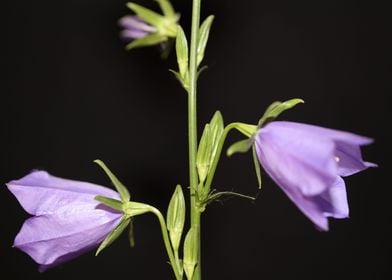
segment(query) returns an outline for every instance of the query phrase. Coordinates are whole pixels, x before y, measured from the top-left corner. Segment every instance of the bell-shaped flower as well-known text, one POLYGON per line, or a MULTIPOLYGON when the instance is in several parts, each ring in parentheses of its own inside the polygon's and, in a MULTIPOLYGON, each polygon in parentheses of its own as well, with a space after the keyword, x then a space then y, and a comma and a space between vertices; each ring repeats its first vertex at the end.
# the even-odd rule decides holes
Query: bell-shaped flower
POLYGON ((348 218, 349 212, 345 184, 342 178, 376 165, 362 160, 360 147, 373 143, 372 139, 346 132, 293 122, 273 121, 260 128, 255 135, 255 147, 260 164, 275 182, 307 217, 321 230, 328 231, 328 217, 339 218, 348 218))
POLYGON ((18 180, 11 181, 7 185, 9 189, 15 196, 21 205, 32 217, 26 220, 14 241, 14 246, 31 256, 40 266, 41 271, 69 260, 99 245, 105 238, 119 223, 123 215, 119 212, 104 205, 95 199, 96 195, 119 199, 119 194, 110 189, 90 183, 71 180, 55 177, 43 171, 36 171, 18 180))
POLYGON ((158 30, 154 27, 148 24, 137 16, 135 15, 130 15, 122 17, 119 21, 119 24, 123 29, 120 34, 121 38, 122 38, 127 41, 130 41, 136 39, 142 38, 148 35, 157 31, 158 30))

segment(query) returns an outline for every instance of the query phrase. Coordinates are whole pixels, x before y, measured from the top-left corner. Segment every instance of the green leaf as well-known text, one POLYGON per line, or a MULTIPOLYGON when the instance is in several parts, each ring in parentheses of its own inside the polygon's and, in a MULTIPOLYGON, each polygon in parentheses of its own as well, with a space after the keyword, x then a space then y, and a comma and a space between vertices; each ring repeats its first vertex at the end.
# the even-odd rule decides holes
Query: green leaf
POLYGON ((109 207, 119 211, 122 212, 123 210, 123 204, 121 201, 111 198, 99 195, 95 197, 95 201, 96 200, 109 207))
POLYGON ((210 162, 212 151, 212 146, 210 132, 210 125, 206 124, 201 137, 197 153, 196 162, 197 169, 199 177, 200 182, 204 182, 208 174, 208 173, 210 166, 210 162))
POLYGON ((256 151, 256 148, 254 144, 252 148, 252 153, 254 165, 257 178, 258 184, 259 189, 261 189, 262 181, 261 174, 260 163, 259 163, 256 151))
POLYGON ((94 162, 100 166, 104 171, 110 179, 113 184, 120 195, 122 199, 123 202, 129 201, 130 199, 130 195, 127 189, 118 179, 101 160, 95 160, 94 162))
POLYGON ((170 201, 167 213, 167 229, 168 229, 171 242, 174 251, 177 252, 179 247, 184 226, 185 220, 185 211, 186 206, 184 197, 182 189, 180 185, 177 185, 175 190, 170 201))
POLYGON ((258 126, 261 127, 270 121, 274 120, 276 118, 283 112, 294 107, 295 106, 300 103, 304 103, 305 102, 301 99, 297 98, 296 99, 292 99, 284 102, 280 102, 278 101, 271 104, 267 109, 262 117, 259 121, 258 126))
POLYGON ((252 146, 254 142, 253 138, 249 138, 249 139, 242 140, 235 143, 230 146, 227 151, 227 156, 229 156, 229 157, 235 153, 244 153, 248 151, 252 146))
POLYGON ((188 73, 190 72, 187 72, 187 74, 184 79, 181 76, 179 72, 178 74, 178 72, 171 69, 169 69, 169 73, 170 71, 180 83, 186 91, 187 93, 189 89, 189 75, 188 73))
POLYGON ((199 34, 199 38, 197 46, 197 65, 199 66, 202 61, 204 57, 206 47, 208 40, 211 27, 212 24, 215 16, 211 15, 210 16, 206 18, 200 27, 199 34))
POLYGON ((184 244, 184 254, 183 267, 186 275, 189 280, 192 280, 195 268, 197 264, 198 258, 198 249, 196 245, 196 232, 192 227, 188 232, 185 239, 184 244))
POLYGON ((165 17, 151 10, 139 5, 135 3, 130 2, 126 4, 129 9, 130 9, 143 20, 148 23, 156 27, 162 26, 163 25, 165 21, 165 17))
POLYGON ((168 37, 164 35, 156 33, 152 33, 152 34, 146 36, 132 41, 132 42, 127 45, 126 44, 126 49, 129 50, 142 47, 155 45, 157 44, 168 40, 168 37))
POLYGON ((188 71, 188 44, 186 36, 181 26, 179 24, 178 26, 176 40, 176 46, 177 60, 179 68, 179 72, 182 78, 184 79, 188 71))
POLYGON ((165 0, 155 0, 159 5, 161 9, 165 16, 170 17, 176 17, 175 12, 170 2, 171 1, 165 0))
POLYGON ((101 244, 97 250, 95 255, 97 256, 101 251, 109 246, 117 239, 130 223, 130 219, 128 217, 124 216, 120 222, 117 226, 105 239, 101 244))

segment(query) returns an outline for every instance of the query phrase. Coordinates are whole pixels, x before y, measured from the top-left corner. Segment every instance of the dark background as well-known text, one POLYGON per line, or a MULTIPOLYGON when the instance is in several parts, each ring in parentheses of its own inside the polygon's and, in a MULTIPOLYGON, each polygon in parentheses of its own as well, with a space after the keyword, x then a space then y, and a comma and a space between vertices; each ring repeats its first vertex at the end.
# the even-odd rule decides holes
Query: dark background
MULTIPOLYGON (((204 279, 347 279, 362 276, 366 279, 392 279, 391 209, 390 160, 391 153, 389 131, 391 126, 386 114, 391 90, 391 54, 389 10, 378 1, 275 1, 244 1, 222 0, 203 2, 202 15, 216 14, 205 62, 210 66, 200 77, 198 106, 200 129, 217 109, 221 110, 226 123, 237 121, 255 123, 271 101, 301 97, 307 102, 284 114, 283 119, 336 128, 374 137, 376 143, 364 149, 364 155, 367 160, 377 163, 381 166, 346 179, 351 212, 349 220, 331 220, 329 233, 318 232, 276 185, 264 176, 264 185, 256 203, 234 199, 207 207, 202 224, 204 279)), ((7 181, 19 178, 36 168, 47 170, 54 175, 109 185, 108 179, 92 161, 97 158, 104 160, 129 188, 134 199, 152 204, 165 211, 172 192, 177 182, 186 187, 188 182, 186 95, 167 69, 176 67, 173 53, 168 61, 162 61, 156 48, 126 52, 118 34, 117 19, 128 12, 124 0, 61 0, 21 1, 7 0, 2 2, 1 47, 1 64, 5 73, 1 75, 0 96, 1 151, 0 156, 0 216, 0 271, 14 279, 114 279, 118 277, 133 279, 172 279, 157 221, 151 216, 142 216, 135 220, 137 246, 130 251, 125 235, 97 258, 92 252, 43 274, 38 273, 36 264, 25 254, 11 247, 13 239, 27 216, 4 185, 7 181)), ((250 154, 223 157, 214 183, 219 190, 233 190, 252 195, 258 193, 250 154)), ((182 15, 181 23, 189 32, 191 1, 178 0, 173 3, 182 15)), ((150 7, 158 7, 153 1, 137 1, 150 7)), ((228 142, 241 138, 233 133, 228 142)))

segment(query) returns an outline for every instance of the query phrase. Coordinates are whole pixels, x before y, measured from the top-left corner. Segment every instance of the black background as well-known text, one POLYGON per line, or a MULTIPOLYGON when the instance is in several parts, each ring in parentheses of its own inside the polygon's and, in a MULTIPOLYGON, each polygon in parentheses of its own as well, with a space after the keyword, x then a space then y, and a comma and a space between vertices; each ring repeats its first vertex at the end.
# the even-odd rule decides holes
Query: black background
MULTIPOLYGON (((329 233, 318 232, 273 182, 264 175, 264 185, 256 203, 234 199, 209 206, 203 217, 202 231, 203 247, 203 275, 205 279, 343 279, 362 276, 366 279, 392 279, 391 209, 390 158, 390 122, 386 116, 390 92, 391 54, 389 10, 378 1, 266 1, 222 1, 203 1, 202 17, 212 14, 216 15, 205 61, 210 67, 200 77, 198 107, 200 129, 217 109, 221 110, 226 123, 237 121, 255 123, 271 101, 301 97, 307 102, 284 114, 283 119, 336 128, 374 137, 376 143, 364 149, 365 158, 380 165, 377 169, 369 170, 346 179, 352 217, 347 220, 332 220, 329 233)), ((27 216, 3 184, 8 181, 19 178, 36 168, 48 170, 53 175, 110 185, 103 172, 91 162, 97 158, 103 159, 130 189, 134 199, 152 204, 165 211, 172 192, 177 182, 186 187, 188 182, 186 95, 167 69, 176 67, 173 53, 167 62, 160 59, 158 50, 154 48, 126 52, 118 34, 117 19, 127 13, 124 0, 61 0, 21 1, 5 0, 2 5, 1 65, 5 73, 1 76, 0 97, 1 150, 0 157, 0 209, 1 213, 0 236, 1 273, 15 279, 76 279, 91 278, 168 279, 172 277, 156 220, 151 216, 142 216, 135 220, 137 247, 130 250, 125 235, 97 258, 92 252, 62 266, 40 274, 35 263, 25 254, 11 247, 13 239, 27 216)), ((258 193, 250 154, 223 157, 214 183, 219 190, 233 190, 252 195, 258 193)), ((174 1, 177 10, 182 13, 181 22, 189 35, 191 1, 174 1)), ((153 1, 137 1, 150 7, 157 8, 153 1)), ((231 142, 241 137, 234 133, 227 139, 231 142)))

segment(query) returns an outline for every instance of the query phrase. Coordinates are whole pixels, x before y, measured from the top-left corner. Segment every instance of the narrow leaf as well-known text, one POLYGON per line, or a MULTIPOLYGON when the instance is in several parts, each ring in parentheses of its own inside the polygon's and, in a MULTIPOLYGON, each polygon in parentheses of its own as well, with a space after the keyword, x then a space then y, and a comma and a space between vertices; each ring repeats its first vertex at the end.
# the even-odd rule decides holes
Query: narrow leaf
POLYGON ((249 138, 253 136, 256 132, 258 128, 256 125, 252 125, 239 122, 234 122, 236 123, 232 123, 229 125, 236 129, 243 134, 249 138))
POLYGON ((97 250, 95 255, 97 256, 101 251, 109 246, 117 239, 130 223, 130 219, 128 217, 124 216, 123 217, 122 219, 116 228, 109 234, 101 244, 97 250))
POLYGON ((179 24, 178 27, 176 39, 176 46, 177 60, 180 74, 183 79, 188 71, 188 44, 186 36, 181 26, 179 24))
POLYGON ((192 227, 188 232, 185 239, 184 244, 184 254, 183 267, 186 275, 189 280, 192 280, 193 278, 194 271, 197 264, 198 256, 198 249, 196 245, 196 232, 192 227))
POLYGON ((270 105, 267 109, 262 117, 259 121, 258 126, 261 127, 267 123, 268 122, 275 119, 276 118, 282 113, 287 110, 292 108, 298 104, 300 103, 304 103, 305 102, 301 99, 297 98, 296 99, 292 99, 284 102, 275 102, 270 105))
POLYGON ((235 153, 244 153, 248 151, 252 146, 254 142, 255 141, 251 138, 243 140, 242 140, 235 143, 230 146, 227 151, 227 156, 229 156, 229 157, 235 153))
POLYGON ((160 26, 164 23, 165 19, 163 16, 151 10, 139 5, 135 3, 129 2, 131 3, 127 3, 127 7, 137 14, 141 19, 150 24, 156 27, 160 26))
POLYGON ((130 199, 130 195, 127 189, 118 179, 101 160, 95 160, 94 162, 100 166, 104 171, 110 179, 113 184, 120 195, 122 199, 122 201, 129 201, 130 199))
POLYGON ((168 40, 167 36, 156 33, 152 33, 152 34, 146 36, 132 41, 132 42, 127 45, 126 44, 126 49, 129 50, 142 47, 155 45, 157 44, 165 41, 168 40))
POLYGON ((258 159, 256 151, 256 149, 255 145, 253 145, 252 149, 253 163, 254 161, 255 170, 257 178, 258 184, 259 189, 261 189, 262 182, 261 173, 260 165, 258 159))
POLYGON ((228 191, 223 191, 225 192, 220 192, 214 193, 209 196, 205 202, 207 204, 208 204, 214 201, 219 199, 220 197, 225 196, 233 196, 246 199, 252 200, 253 202, 257 198, 246 195, 234 192, 228 191))
POLYGON ((219 142, 220 139, 224 130, 224 125, 223 118, 220 112, 221 111, 216 111, 213 117, 210 122, 210 127, 211 141, 212 149, 211 154, 210 165, 211 165, 215 157, 219 142))
POLYGON ((185 211, 186 206, 184 197, 182 189, 180 185, 177 185, 175 190, 170 201, 167 213, 167 227, 174 252, 178 251, 185 221, 185 211))
POLYGON ((95 197, 95 201, 96 200, 109 207, 119 211, 122 212, 123 212, 123 204, 121 201, 111 198, 103 196, 99 196, 99 195, 95 197))
POLYGON ((200 27, 199 34, 199 38, 197 48, 197 65, 199 66, 202 61, 204 57, 206 47, 208 40, 211 27, 212 24, 215 16, 211 15, 210 16, 206 18, 200 27))

